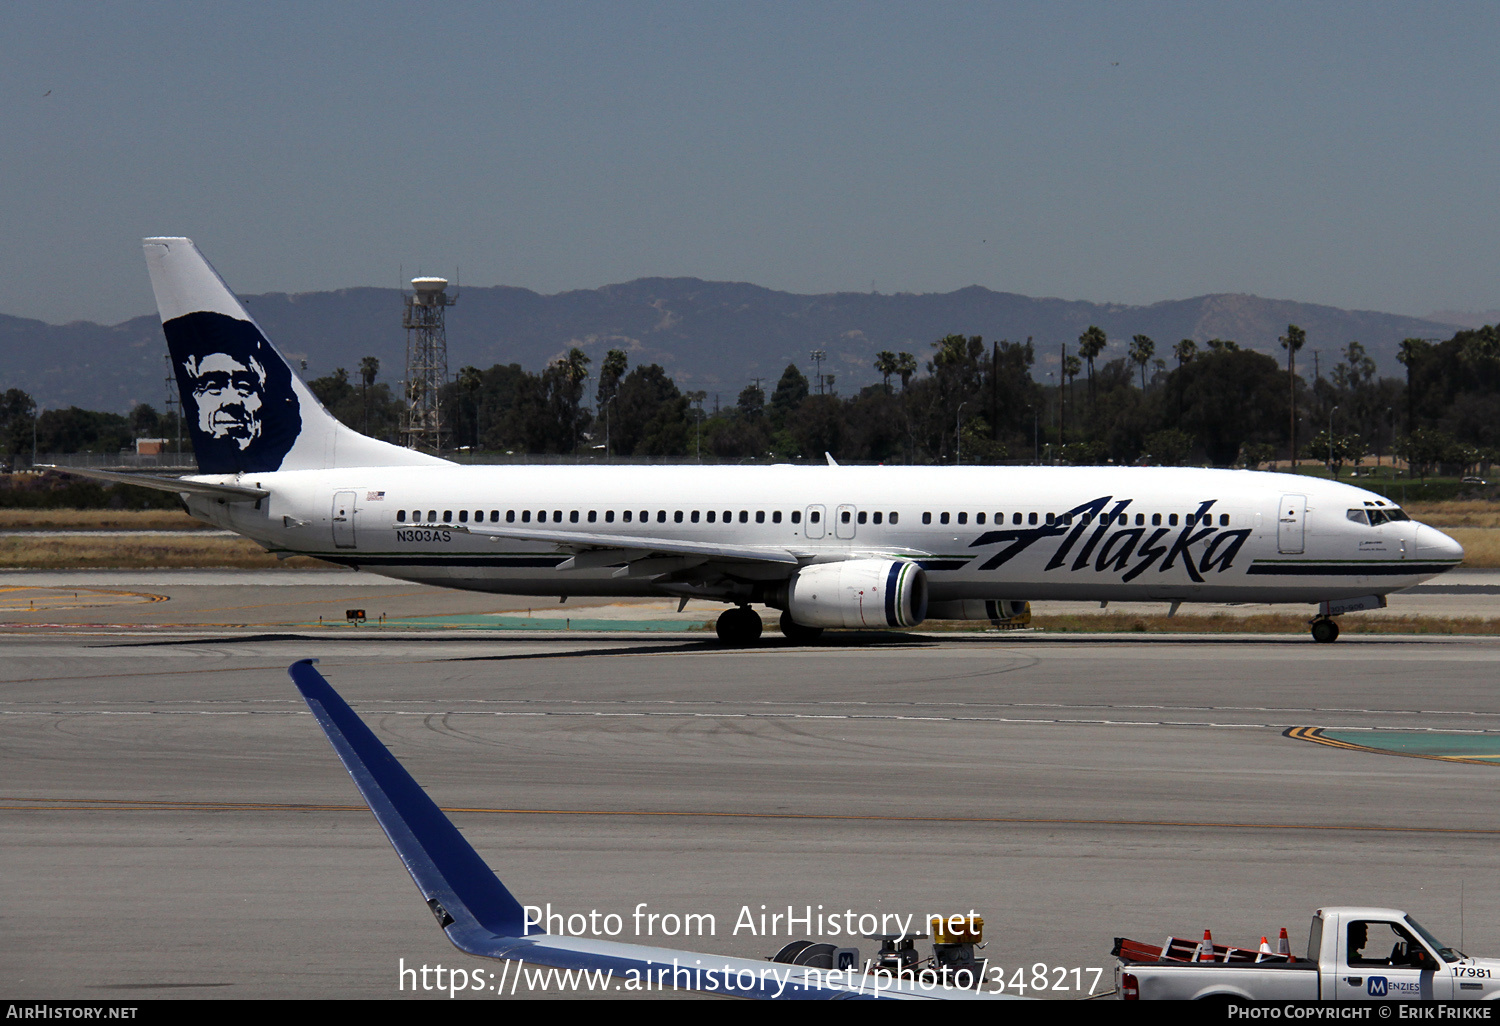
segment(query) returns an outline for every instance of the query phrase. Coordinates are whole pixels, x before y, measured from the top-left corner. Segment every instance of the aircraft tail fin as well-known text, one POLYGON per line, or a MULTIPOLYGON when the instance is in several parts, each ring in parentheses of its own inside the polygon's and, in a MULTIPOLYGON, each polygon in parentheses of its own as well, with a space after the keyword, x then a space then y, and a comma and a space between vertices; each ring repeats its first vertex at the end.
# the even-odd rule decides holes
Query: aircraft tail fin
POLYGON ((499 937, 524 936, 524 910, 486 863, 398 761, 313 666, 311 659, 298 661, 288 671, 439 922, 460 949, 480 930, 499 937))
POLYGON ((143 246, 180 394, 184 420, 193 443, 199 469, 208 475, 343 467, 420 465, 446 462, 438 458, 367 437, 343 425, 320 404, 189 238, 144 238, 143 246))

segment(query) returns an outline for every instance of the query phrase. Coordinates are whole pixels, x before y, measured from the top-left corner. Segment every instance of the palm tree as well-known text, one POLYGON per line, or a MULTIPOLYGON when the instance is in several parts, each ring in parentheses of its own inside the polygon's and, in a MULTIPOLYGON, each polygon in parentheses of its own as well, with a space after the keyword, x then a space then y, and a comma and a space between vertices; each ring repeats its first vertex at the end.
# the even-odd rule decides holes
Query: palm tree
POLYGON ((907 389, 910 379, 916 372, 918 368, 918 363, 914 355, 905 352, 897 353, 895 373, 901 378, 903 392, 907 389))
POLYGON ((369 387, 373 386, 379 369, 379 360, 372 356, 366 356, 361 360, 359 369, 362 383, 361 395, 363 410, 363 433, 369 435, 369 411, 367 394, 369 387))
POLYGON ((1104 331, 1096 326, 1090 325, 1079 338, 1079 355, 1088 363, 1088 381, 1091 410, 1093 409, 1095 391, 1093 379, 1095 358, 1100 355, 1107 344, 1107 337, 1104 331))
POLYGON ((1197 355, 1197 347, 1194 339, 1188 338, 1182 340, 1173 347, 1173 353, 1177 360, 1179 369, 1197 355))
POLYGON ((1410 436, 1414 430, 1414 409, 1413 366, 1430 348, 1429 341, 1419 338, 1407 338, 1401 343, 1397 358, 1406 367, 1407 385, 1406 393, 1407 401, 1407 435, 1410 436))
POLYGON ((1155 350, 1154 340, 1143 334, 1133 336, 1129 352, 1131 360, 1140 366, 1143 393, 1146 389, 1146 370, 1155 350))
POLYGON ((1290 424, 1289 435, 1291 467, 1295 471, 1296 463, 1295 365, 1295 354, 1305 345, 1306 337, 1305 331, 1294 324, 1289 324, 1286 335, 1279 338, 1281 346, 1288 351, 1290 407, 1290 424))
POLYGON ((873 366, 882 375, 884 388, 888 393, 890 390, 889 381, 891 376, 898 373, 898 358, 896 354, 890 351, 880 351, 873 366))

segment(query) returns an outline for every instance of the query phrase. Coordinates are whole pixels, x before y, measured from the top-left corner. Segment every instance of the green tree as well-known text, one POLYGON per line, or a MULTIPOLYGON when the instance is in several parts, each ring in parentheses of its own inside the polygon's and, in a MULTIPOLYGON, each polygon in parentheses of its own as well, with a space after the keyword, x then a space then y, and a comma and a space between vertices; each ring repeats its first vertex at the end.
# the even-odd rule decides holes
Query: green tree
POLYGON ((890 377, 898 373, 899 365, 897 354, 890 351, 882 351, 878 353, 873 366, 882 376, 883 385, 888 392, 890 389, 890 377))
POLYGON ((1129 351, 1131 361, 1139 366, 1141 375, 1142 391, 1146 391, 1146 370, 1155 352, 1155 343, 1150 337, 1143 334, 1133 335, 1129 351))
POLYGON ((1293 470, 1297 456, 1296 435, 1296 386, 1295 363, 1296 353, 1304 347, 1306 340, 1305 330, 1293 324, 1289 324, 1286 335, 1280 337, 1279 342, 1288 354, 1289 436, 1289 451, 1293 470))
POLYGON ((1091 324, 1079 338, 1079 355, 1086 361, 1088 369, 1088 386, 1091 412, 1095 403, 1094 374, 1095 360, 1107 346, 1107 337, 1105 331, 1091 324))
POLYGON ((807 399, 810 391, 808 380, 794 364, 788 364, 773 392, 770 404, 772 420, 779 427, 783 424, 786 418, 807 399))

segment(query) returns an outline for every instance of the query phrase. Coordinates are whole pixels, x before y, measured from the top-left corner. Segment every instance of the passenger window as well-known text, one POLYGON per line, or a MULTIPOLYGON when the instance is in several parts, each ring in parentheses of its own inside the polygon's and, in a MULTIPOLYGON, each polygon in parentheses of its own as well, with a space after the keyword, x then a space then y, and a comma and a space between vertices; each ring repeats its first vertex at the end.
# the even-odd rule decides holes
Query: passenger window
POLYGON ((481 523, 484 521, 484 510, 474 510, 474 522, 481 523))
POLYGON ((947 512, 942 512, 939 517, 940 524, 947 525, 950 520, 950 514, 947 512))
POLYGON ((443 523, 451 523, 453 520, 453 516, 451 511, 445 510, 443 514, 443 523))
POLYGON ((589 523, 593 523, 597 522, 598 513, 594 510, 589 510, 587 516, 587 520, 589 523))
POLYGON ((860 511, 857 517, 857 522, 860 524, 865 524, 867 521, 867 513, 863 511, 860 511))
POLYGON ((748 511, 741 510, 739 516, 739 523, 747 523, 749 516, 748 511))
POLYGON ((959 512, 957 515, 957 523, 962 525, 967 523, 967 512, 959 512))
POLYGON ((459 523, 468 523, 468 510, 459 510, 459 523))
POLYGON ((984 525, 986 521, 986 514, 982 512, 976 514, 975 519, 975 523, 978 525, 984 525))
POLYGON ((675 511, 674 516, 674 523, 683 523, 683 511, 675 511))
POLYGON ((569 521, 575 524, 579 522, 579 510, 571 510, 569 516, 569 521))
POLYGON ((706 514, 707 523, 716 523, 716 511, 710 509, 706 514))
POLYGON ((765 511, 756 511, 755 523, 762 524, 765 522, 765 511))
POLYGON ((778 524, 782 522, 782 512, 778 510, 776 511, 772 511, 771 520, 773 524, 778 524))
POLYGON ((402 523, 406 522, 406 510, 398 510, 396 517, 397 522, 402 523))
POLYGON ((649 510, 641 510, 639 517, 640 522, 645 523, 649 521, 649 510))
POLYGON ((1219 521, 1219 526, 1224 527, 1229 526, 1230 520, 1230 516, 1227 514, 1220 514, 1219 521))
POLYGON ((559 523, 562 521, 562 511, 556 510, 553 514, 553 521, 559 523))
POLYGON ((500 512, 497 510, 491 510, 489 519, 491 523, 498 523, 500 519, 500 512))
POLYGON ((821 515, 820 511, 812 511, 809 515, 809 522, 815 524, 820 522, 821 515))
POLYGON ((851 513, 846 510, 841 512, 840 517, 842 523, 847 524, 851 522, 851 513))
POLYGON ((515 523, 515 510, 508 510, 506 513, 506 519, 505 517, 507 523, 515 523))
MULTIPOLYGON (((1033 526, 1038 524, 1038 514, 1035 512, 1030 513, 1028 518, 1029 524, 1033 526)), ((1050 513, 1048 516, 1048 522, 1050 525, 1052 517, 1050 513)))
POLYGON ((1055 520, 1055 515, 1050 512, 1046 514, 1046 523, 1050 526, 1054 524, 1055 520))
POLYGON ((1161 526, 1162 522, 1162 514, 1156 513, 1152 515, 1152 526, 1161 526))
POLYGON ((607 510, 605 513, 604 519, 606 523, 613 523, 615 514, 613 510, 607 510))
POLYGON ((929 512, 924 512, 922 516, 922 521, 924 525, 932 524, 932 514, 929 512))
POLYGON ((692 523, 698 523, 700 519, 700 512, 696 510, 691 512, 690 519, 692 523))
POLYGON ((547 520, 547 514, 545 510, 539 510, 537 513, 537 523, 545 523, 547 520))
POLYGON ((1135 515, 1135 522, 1136 526, 1145 526, 1145 516, 1142 512, 1135 515))
POLYGON ((623 511, 623 521, 627 523, 632 522, 633 513, 629 510, 623 511))
POLYGON ((529 523, 531 520, 531 511, 527 510, 523 510, 521 520, 522 518, 522 523, 529 523))
POLYGON ((1190 527, 1195 525, 1195 514, 1187 514, 1184 518, 1185 525, 1190 527))
POLYGON ((889 522, 891 525, 895 525, 899 523, 899 516, 898 512, 892 511, 889 515, 889 522))
POLYGON ((801 524, 801 510, 791 511, 790 518, 792 524, 801 524))
POLYGON ((881 512, 878 511, 873 514, 873 524, 879 525, 882 523, 883 515, 881 512))
POLYGON ((1072 514, 1066 514, 1061 517, 1061 521, 1063 525, 1071 526, 1073 519, 1072 514))
POLYGON ((657 523, 665 523, 667 518, 666 510, 659 510, 657 516, 657 523))
POLYGON ((1178 522, 1178 514, 1173 513, 1168 516, 1168 522, 1169 526, 1177 526, 1178 522))
POLYGON ((429 510, 427 517, 428 522, 435 522, 437 518, 436 511, 434 510, 429 510))
POLYGON ((731 523, 733 518, 732 511, 726 509, 723 513, 723 523, 731 523))

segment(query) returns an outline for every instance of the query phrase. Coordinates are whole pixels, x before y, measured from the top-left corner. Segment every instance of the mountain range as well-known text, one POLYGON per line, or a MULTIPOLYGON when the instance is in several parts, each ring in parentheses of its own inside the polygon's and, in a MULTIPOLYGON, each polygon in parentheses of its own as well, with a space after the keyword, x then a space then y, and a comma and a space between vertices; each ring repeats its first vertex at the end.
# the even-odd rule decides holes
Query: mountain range
MULTIPOLYGON (((1360 340, 1386 375, 1400 374, 1396 348, 1407 337, 1450 338, 1455 326, 1441 321, 1233 294, 1218 294, 1138 306, 1022 296, 973 286, 946 293, 839 293, 799 295, 747 284, 684 278, 647 278, 605 287, 546 295, 513 286, 463 287, 447 316, 450 373, 467 364, 517 363, 536 371, 574 345, 586 350, 596 365, 610 347, 627 350, 632 364, 660 363, 681 387, 703 389, 729 403, 754 378, 771 388, 789 362, 812 374, 811 350, 826 351, 823 372, 836 375, 835 389, 845 395, 879 379, 872 365, 878 350, 909 351, 925 362, 933 341, 951 332, 1017 341, 1033 338, 1038 350, 1036 378, 1057 366, 1062 342, 1074 353, 1078 337, 1090 324, 1103 328, 1111 341, 1101 361, 1124 357, 1132 334, 1146 334, 1156 341, 1156 356, 1171 361, 1171 347, 1181 339, 1225 338, 1284 360, 1277 338, 1294 322, 1308 333, 1297 367, 1310 377, 1316 360, 1326 374, 1350 340, 1360 340)), ((68 405, 126 413, 138 401, 161 408, 166 392, 165 344, 154 313, 110 326, 81 322, 58 325, 0 314, 0 389, 22 387, 47 409, 68 405)), ((294 361, 307 361, 306 377, 322 376, 342 366, 355 378, 361 357, 378 357, 383 381, 396 382, 403 377, 405 354, 401 291, 395 289, 353 288, 295 294, 271 293, 241 297, 273 342, 294 361)))

